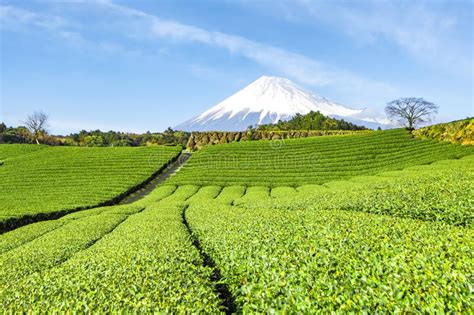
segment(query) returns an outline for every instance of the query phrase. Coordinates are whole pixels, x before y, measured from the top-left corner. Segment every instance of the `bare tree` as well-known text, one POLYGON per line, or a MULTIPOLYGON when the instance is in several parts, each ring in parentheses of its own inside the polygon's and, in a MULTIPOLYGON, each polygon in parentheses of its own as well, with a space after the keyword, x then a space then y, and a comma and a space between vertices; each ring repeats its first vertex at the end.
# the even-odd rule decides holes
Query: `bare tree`
POLYGON ((388 103, 385 109, 386 114, 391 118, 397 119, 403 125, 412 130, 417 124, 431 121, 433 117, 438 111, 438 106, 433 103, 427 101, 422 98, 417 98, 411 97, 409 98, 401 98, 388 103))
POLYGON ((46 133, 46 129, 48 120, 48 115, 41 111, 37 112, 36 110, 32 115, 28 115, 26 121, 24 121, 24 122, 26 126, 32 134, 37 144, 39 144, 39 142, 38 138, 42 135, 46 133))

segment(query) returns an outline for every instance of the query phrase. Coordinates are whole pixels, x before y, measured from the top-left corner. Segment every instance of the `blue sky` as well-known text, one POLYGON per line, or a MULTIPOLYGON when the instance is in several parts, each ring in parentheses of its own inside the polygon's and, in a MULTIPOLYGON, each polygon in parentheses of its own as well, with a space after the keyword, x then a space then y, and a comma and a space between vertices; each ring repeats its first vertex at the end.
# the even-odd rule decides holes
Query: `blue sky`
POLYGON ((136 132, 164 130, 167 126, 174 126, 209 108, 262 75, 273 75, 289 78, 305 88, 349 107, 366 108, 382 112, 386 103, 399 97, 417 96, 439 104, 441 110, 436 121, 448 121, 474 115, 473 84, 473 1, 393 1, 272 1, 268 0, 252 1, 117 1, 14 1, 0 0, 0 121, 16 126, 33 110, 43 110, 50 115, 50 132, 67 133, 85 129, 119 130, 136 132))

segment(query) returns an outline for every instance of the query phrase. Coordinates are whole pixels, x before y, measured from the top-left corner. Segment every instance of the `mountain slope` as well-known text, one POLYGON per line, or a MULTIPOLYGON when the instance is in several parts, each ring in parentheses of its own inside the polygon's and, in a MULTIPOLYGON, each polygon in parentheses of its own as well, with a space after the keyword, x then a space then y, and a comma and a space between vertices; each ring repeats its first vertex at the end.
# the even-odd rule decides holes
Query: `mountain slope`
POLYGON ((352 109, 338 104, 318 95, 304 90, 286 78, 262 76, 254 82, 200 115, 174 127, 178 130, 191 131, 208 131, 212 130, 233 131, 245 130, 250 125, 257 125, 275 123, 279 120, 288 120, 296 114, 306 114, 312 111, 318 111, 327 116, 353 119, 358 121, 378 123, 377 119, 359 119, 364 116, 364 110, 352 109))

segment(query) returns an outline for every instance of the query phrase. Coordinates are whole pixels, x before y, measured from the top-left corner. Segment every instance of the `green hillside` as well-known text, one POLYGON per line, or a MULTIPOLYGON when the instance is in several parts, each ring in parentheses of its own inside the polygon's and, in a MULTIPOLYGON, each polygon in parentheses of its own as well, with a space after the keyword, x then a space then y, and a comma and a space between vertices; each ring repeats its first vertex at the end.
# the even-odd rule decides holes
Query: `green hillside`
POLYGON ((474 155, 457 160, 440 161, 429 165, 411 167, 401 171, 380 173, 376 176, 355 177, 348 181, 331 182, 325 185, 311 185, 295 188, 289 187, 249 187, 244 196, 237 195, 232 204, 223 204, 216 199, 193 204, 185 211, 205 251, 211 253, 221 269, 243 312, 258 312, 273 309, 289 312, 310 312, 317 309, 324 313, 335 312, 389 312, 451 312, 468 313, 472 310, 469 278, 474 268, 472 253, 474 246, 474 218, 472 214, 474 171, 474 155))
POLYGON ((291 313, 321 312, 414 313, 469 313, 472 308, 469 277, 474 269, 472 254, 474 243, 472 208, 472 183, 474 171, 473 155, 457 160, 448 160, 370 176, 355 177, 350 180, 297 187, 266 187, 166 185, 158 187, 149 197, 130 205, 98 208, 74 213, 57 220, 40 222, 0 235, 0 304, 5 311, 20 312, 35 310, 93 312, 197 312, 212 313, 236 311, 246 313, 263 313, 269 310, 291 313), (228 289, 227 295, 222 295, 222 284, 228 289))
POLYGON ((258 186, 297 186, 307 184, 318 184, 335 180, 347 179, 354 176, 375 174, 382 171, 399 169, 414 165, 430 163, 442 159, 457 158, 474 153, 474 147, 463 147, 431 140, 422 140, 416 139, 407 131, 403 129, 376 131, 361 134, 338 136, 331 136, 286 140, 260 141, 233 143, 207 147, 195 153, 181 171, 170 179, 170 184, 218 185, 222 186, 235 185, 258 186))
POLYGON ((17 144, 12 144, 8 145, 0 144, 0 160, 3 161, 6 159, 11 159, 21 155, 27 154, 41 150, 47 148, 47 146, 43 145, 39 145, 17 144))
MULTIPOLYGON (((472 201, 474 196, 474 147, 414 138, 407 130, 387 130, 359 134, 277 141, 255 141, 211 146, 193 154, 188 163, 166 182, 142 199, 128 205, 98 207, 68 214, 58 219, 33 223, 0 235, 0 308, 12 313, 48 311, 54 313, 74 312, 209 313, 310 313, 316 310, 325 313, 472 313, 471 278, 474 271, 474 222, 472 201)), ((174 147, 96 148, 0 146, 4 163, 0 168, 0 203, 3 222, 19 216, 96 204, 114 197, 145 179, 181 151, 174 147)))
POLYGON ((424 127, 413 131, 413 134, 417 137, 423 139, 432 139, 444 141, 466 145, 474 145, 474 118, 470 118, 462 120, 447 123, 440 124, 424 127))
POLYGON ((181 147, 148 147, 128 148, 124 147, 108 148, 52 147, 29 145, 5 145, 0 145, 0 156, 3 160, 3 164, 0 168, 0 225, 11 219, 64 210, 68 210, 96 205, 110 200, 124 193, 144 181, 171 159, 180 153, 181 147))

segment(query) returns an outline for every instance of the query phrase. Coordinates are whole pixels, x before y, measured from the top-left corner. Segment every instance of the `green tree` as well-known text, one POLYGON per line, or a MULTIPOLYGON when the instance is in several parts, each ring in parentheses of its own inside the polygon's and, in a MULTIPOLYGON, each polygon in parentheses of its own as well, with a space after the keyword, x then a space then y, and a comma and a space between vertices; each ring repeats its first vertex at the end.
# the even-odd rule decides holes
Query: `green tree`
POLYGON ((99 147, 104 146, 104 140, 102 136, 98 135, 89 135, 84 138, 84 145, 90 147, 99 147))

